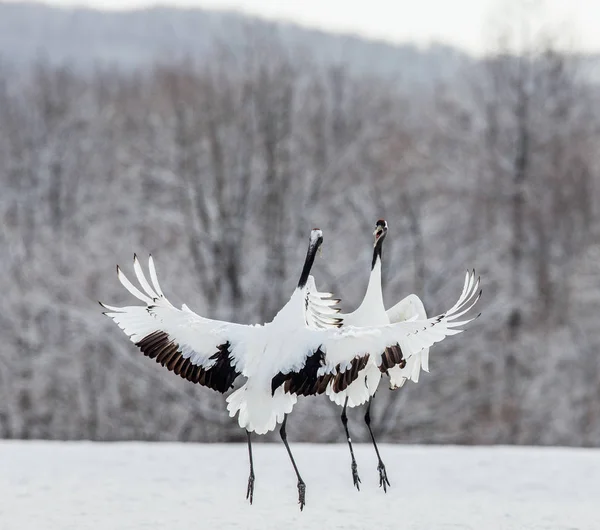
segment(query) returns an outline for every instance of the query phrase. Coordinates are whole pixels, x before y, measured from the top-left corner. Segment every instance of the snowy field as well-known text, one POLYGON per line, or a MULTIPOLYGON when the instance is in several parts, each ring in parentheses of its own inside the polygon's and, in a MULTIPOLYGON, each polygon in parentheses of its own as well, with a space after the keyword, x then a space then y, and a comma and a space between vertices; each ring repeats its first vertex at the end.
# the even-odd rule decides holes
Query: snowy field
POLYGON ((295 477, 282 444, 255 444, 256 485, 254 506, 246 503, 247 454, 245 445, 213 445, 118 443, 0 442, 0 530, 162 529, 279 529, 283 528, 324 529, 490 530, 511 529, 600 529, 600 451, 572 449, 437 447, 381 445, 392 487, 386 494, 378 488, 375 457, 369 445, 355 446, 362 485, 360 493, 353 489, 346 445, 292 445, 307 487, 307 504, 303 513, 298 510, 295 477))

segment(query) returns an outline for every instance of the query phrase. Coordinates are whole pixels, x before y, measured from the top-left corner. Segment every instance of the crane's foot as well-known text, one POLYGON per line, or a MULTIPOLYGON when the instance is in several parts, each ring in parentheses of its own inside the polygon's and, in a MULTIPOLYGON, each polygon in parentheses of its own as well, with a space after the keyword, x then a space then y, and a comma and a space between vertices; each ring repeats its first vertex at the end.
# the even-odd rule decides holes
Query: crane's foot
POLYGON ((354 486, 358 489, 356 490, 360 491, 360 485, 361 481, 357 472, 357 464, 355 460, 353 460, 351 466, 353 480, 354 486))
POLYGON ((250 503, 251 505, 253 501, 254 482, 255 478, 253 470, 249 476, 248 482, 246 499, 248 499, 250 503))
POLYGON ((304 482, 300 479, 297 484, 298 490, 300 510, 302 511, 304 506, 305 506, 305 498, 306 486, 304 482))
POLYGON ((379 460, 378 468, 377 468, 379 472, 379 478, 380 482, 379 486, 384 488, 384 492, 388 493, 387 492, 387 488, 391 485, 387 477, 386 469, 385 466, 381 460, 379 460))

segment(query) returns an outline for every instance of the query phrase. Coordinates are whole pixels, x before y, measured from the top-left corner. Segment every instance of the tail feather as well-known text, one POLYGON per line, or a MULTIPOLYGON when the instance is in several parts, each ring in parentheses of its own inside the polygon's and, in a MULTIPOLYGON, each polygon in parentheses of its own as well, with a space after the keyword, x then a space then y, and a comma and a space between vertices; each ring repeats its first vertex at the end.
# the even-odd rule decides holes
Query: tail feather
POLYGON ((402 368, 395 366, 389 369, 388 372, 390 379, 390 389, 393 390, 402 387, 407 380, 410 380, 418 384, 421 368, 425 371, 429 372, 429 349, 425 349, 413 355, 407 359, 406 365, 402 368))
POLYGON ((260 435, 275 429, 277 424, 282 422, 286 414, 290 413, 297 400, 297 395, 284 393, 283 387, 279 387, 272 397, 268 388, 266 390, 249 387, 247 383, 227 397, 229 416, 233 417, 238 413, 238 423, 240 427, 260 435))
POLYGON ((326 395, 335 403, 339 406, 344 406, 347 397, 348 398, 347 407, 356 407, 364 404, 373 396, 379 384, 382 375, 380 369, 373 363, 369 363, 367 367, 359 372, 357 379, 352 382, 346 389, 337 393, 333 391, 333 385, 329 384, 326 390, 326 395))

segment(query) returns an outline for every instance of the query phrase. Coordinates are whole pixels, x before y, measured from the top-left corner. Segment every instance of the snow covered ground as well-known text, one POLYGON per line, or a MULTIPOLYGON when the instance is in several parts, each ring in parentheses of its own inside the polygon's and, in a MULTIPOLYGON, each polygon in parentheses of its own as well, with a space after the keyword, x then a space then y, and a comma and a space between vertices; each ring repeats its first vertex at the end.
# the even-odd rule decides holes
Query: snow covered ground
POLYGON ((392 486, 386 495, 378 488, 375 456, 370 445, 355 446, 362 485, 360 493, 353 489, 346 445, 292 445, 307 488, 307 504, 303 513, 298 510, 295 477, 282 444, 255 444, 256 489, 254 506, 249 506, 244 498, 248 471, 246 445, 214 445, 118 443, 0 442, 0 530, 162 529, 278 529, 282 528, 444 530, 562 529, 600 529, 600 450, 539 448, 398 446, 382 444, 381 450, 392 486))

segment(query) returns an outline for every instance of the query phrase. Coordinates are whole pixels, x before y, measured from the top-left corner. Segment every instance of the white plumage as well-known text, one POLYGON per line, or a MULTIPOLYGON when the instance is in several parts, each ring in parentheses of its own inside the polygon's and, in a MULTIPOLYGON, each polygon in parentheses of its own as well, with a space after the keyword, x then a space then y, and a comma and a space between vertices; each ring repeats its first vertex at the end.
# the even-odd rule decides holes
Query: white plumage
MULTIPOLYGON (((336 330, 327 329, 313 330, 306 328, 294 330, 284 350, 276 349, 278 356, 285 362, 278 362, 278 366, 287 365, 286 372, 282 372, 279 382, 286 381, 286 391, 294 393, 299 383, 289 382, 302 371, 306 377, 314 370, 318 380, 312 390, 304 389, 296 393, 306 395, 323 392, 330 384, 334 393, 341 392, 358 377, 360 369, 354 372, 359 360, 372 360, 381 372, 386 372, 395 365, 451 335, 455 335, 462 332, 460 328, 472 321, 475 317, 460 321, 458 319, 463 316, 475 305, 479 298, 479 283, 472 274, 467 273, 463 292, 454 306, 446 312, 435 317, 420 320, 414 317, 407 321, 380 326, 369 326, 365 327, 345 326, 336 330), (314 356, 319 356, 319 369, 308 368, 308 361, 314 356), (345 373, 350 369, 354 371, 350 374, 345 373), (397 352, 389 351, 395 348, 397 352)), ((270 365, 275 359, 264 360, 270 365)))
MULTIPOLYGON (((395 366, 389 369, 388 373, 390 381, 390 388, 393 390, 402 387, 407 380, 411 380, 415 383, 418 383, 421 369, 427 372, 429 371, 429 348, 424 348, 407 359, 405 367, 395 366)), ((427 318, 424 305, 420 298, 414 294, 410 294, 393 307, 386 311, 388 317, 391 323, 405 321, 415 317, 420 320, 427 318)), ((472 291, 473 293, 477 292, 478 285, 475 285, 472 291)))
MULTIPOLYGON (((159 286, 152 257, 149 262, 151 285, 145 277, 138 260, 134 258, 134 270, 144 293, 135 287, 118 268, 118 278, 130 293, 143 302, 143 306, 114 307, 104 305, 106 312, 144 353, 183 378, 225 393, 240 375, 246 378, 245 384, 227 398, 230 416, 238 415, 238 424, 248 432, 265 433, 282 423, 281 436, 289 452, 285 434, 285 419, 297 400, 297 396, 323 393, 329 384, 335 392, 342 391, 356 379, 359 372, 370 360, 383 372, 446 337, 461 332, 457 328, 471 321, 458 322, 454 320, 471 308, 466 306, 472 301, 472 289, 465 290, 462 297, 448 313, 432 319, 408 321, 385 326, 357 328, 350 325, 340 330, 331 328, 339 323, 334 306, 337 302, 327 293, 317 293, 313 279, 309 275, 316 253, 323 241, 322 232, 316 228, 311 233, 308 251, 298 286, 287 303, 269 324, 261 325, 243 325, 204 318, 191 311, 187 306, 177 309, 167 300, 159 286)), ((304 485, 297 470, 300 507, 304 505, 304 485)), ((252 468, 247 493, 252 500, 253 475, 252 468)))
MULTIPOLYGON (((271 323, 263 325, 245 325, 209 319, 199 316, 184 305, 178 310, 165 298, 158 284, 152 258, 149 264, 155 288, 150 288, 136 259, 135 271, 146 294, 139 291, 118 269, 118 277, 127 290, 147 305, 143 306, 113 307, 103 304, 110 316, 137 346, 154 333, 161 332, 167 336, 162 342, 156 336, 156 345, 149 341, 147 354, 185 378, 193 378, 194 374, 181 371, 192 366, 200 367, 205 373, 219 369, 214 375, 227 379, 234 371, 251 381, 235 398, 231 397, 229 409, 232 415, 245 408, 248 412, 239 420, 240 426, 261 434, 276 427, 273 419, 288 411, 295 401, 295 396, 283 397, 268 415, 263 411, 253 411, 244 400, 251 400, 249 388, 258 394, 264 393, 259 409, 279 393, 271 388, 272 379, 278 374, 287 375, 286 381, 304 369, 308 359, 318 352, 322 352, 318 370, 312 375, 334 387, 340 376, 355 364, 357 359, 366 357, 382 371, 391 369, 382 367, 382 360, 395 365, 385 354, 387 348, 399 345, 406 359, 451 335, 462 332, 458 328, 473 320, 455 321, 475 304, 478 284, 468 273, 463 293, 453 308, 438 317, 420 320, 415 319, 382 326, 357 327, 349 325, 341 329, 310 329, 307 324, 307 313, 329 321, 331 326, 334 322, 332 305, 338 302, 318 297, 319 306, 310 302, 315 295, 308 287, 314 286, 313 280, 295 290, 289 302, 280 310, 271 323), (217 355, 226 345, 228 354, 217 355), (175 349, 178 354, 168 353, 175 349)), ((207 386, 225 392, 232 384, 225 387, 214 379, 207 386)), ((286 393, 295 394, 290 385, 286 393)))
POLYGON ((174 307, 164 295, 158 281, 153 259, 149 257, 149 269, 152 286, 147 280, 138 259, 134 255, 134 271, 144 293, 133 285, 117 266, 117 274, 122 285, 146 306, 117 307, 101 304, 115 322, 145 354, 182 377, 221 392, 227 392, 239 374, 251 380, 227 398, 231 415, 240 412, 238 420, 241 427, 260 435, 274 429, 297 400, 295 395, 285 394, 282 389, 271 396, 269 371, 265 365, 265 359, 273 359, 271 371, 285 369, 288 365, 278 353, 292 331, 309 325, 330 327, 339 324, 337 302, 330 293, 321 293, 316 290, 314 278, 308 275, 315 254, 322 241, 321 230, 312 230, 305 276, 291 298, 270 323, 263 325, 245 325, 205 318, 193 312, 184 304, 180 310, 174 307), (247 392, 253 388, 260 388, 262 383, 266 392, 247 392))

